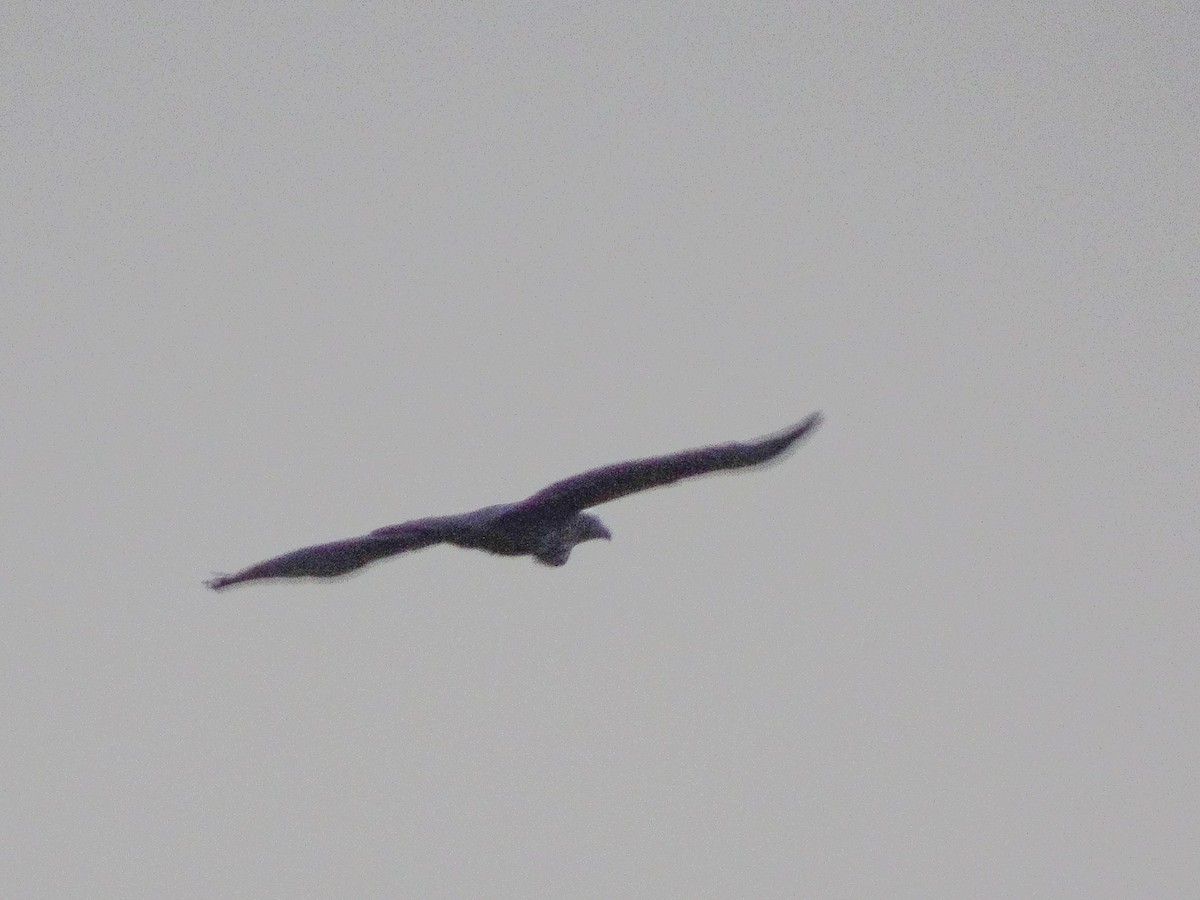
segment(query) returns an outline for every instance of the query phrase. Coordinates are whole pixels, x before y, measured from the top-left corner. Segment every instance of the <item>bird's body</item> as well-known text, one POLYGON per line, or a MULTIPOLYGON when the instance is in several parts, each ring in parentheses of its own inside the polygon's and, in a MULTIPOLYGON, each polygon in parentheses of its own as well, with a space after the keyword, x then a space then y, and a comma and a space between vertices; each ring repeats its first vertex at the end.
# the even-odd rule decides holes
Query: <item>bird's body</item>
POLYGON ((547 566, 564 565, 576 543, 598 538, 610 539, 611 535, 599 518, 582 510, 637 492, 706 473, 758 465, 780 456, 820 423, 820 413, 813 413, 801 423, 774 435, 750 442, 735 442, 609 465, 561 480, 519 502, 495 505, 462 514, 418 519, 377 529, 363 536, 303 548, 262 562, 234 574, 217 576, 206 583, 214 589, 252 580, 282 577, 329 577, 343 574, 381 558, 441 543, 508 556, 530 555, 547 566))

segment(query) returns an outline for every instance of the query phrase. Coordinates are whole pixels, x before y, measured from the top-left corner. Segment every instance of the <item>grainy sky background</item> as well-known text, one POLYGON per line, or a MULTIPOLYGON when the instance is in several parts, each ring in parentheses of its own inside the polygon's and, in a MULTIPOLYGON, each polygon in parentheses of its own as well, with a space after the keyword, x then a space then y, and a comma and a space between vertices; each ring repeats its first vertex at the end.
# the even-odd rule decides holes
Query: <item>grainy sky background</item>
POLYGON ((8 3, 0 14, 4 510, 0 883, 12 897, 1195 897, 1200 889, 1200 557, 1200 362, 1200 16, 1194 3, 312 4, 8 3), (214 595, 201 579, 298 546, 414 517, 513 499, 593 464, 774 431, 819 408, 827 424, 785 464, 639 496, 600 510, 615 540, 583 545, 562 570, 442 548, 420 552, 333 582, 265 584, 214 595))

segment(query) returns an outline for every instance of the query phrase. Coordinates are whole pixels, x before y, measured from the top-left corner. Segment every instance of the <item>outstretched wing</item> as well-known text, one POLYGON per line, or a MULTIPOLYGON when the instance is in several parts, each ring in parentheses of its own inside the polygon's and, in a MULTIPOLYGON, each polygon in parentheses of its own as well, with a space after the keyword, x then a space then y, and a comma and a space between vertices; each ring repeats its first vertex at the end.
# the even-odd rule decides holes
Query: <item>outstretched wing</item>
POLYGON ((525 514, 557 516, 605 503, 636 492, 670 484, 679 480, 712 472, 758 465, 780 456, 821 423, 821 413, 814 413, 798 424, 774 435, 746 442, 734 442, 610 465, 585 472, 555 483, 536 493, 518 505, 525 514))
POLYGON ((256 564, 233 574, 221 574, 205 582, 210 588, 219 589, 241 582, 269 578, 292 577, 330 577, 340 575, 382 558, 448 541, 459 535, 459 515, 420 519, 381 528, 362 536, 303 548, 256 564))

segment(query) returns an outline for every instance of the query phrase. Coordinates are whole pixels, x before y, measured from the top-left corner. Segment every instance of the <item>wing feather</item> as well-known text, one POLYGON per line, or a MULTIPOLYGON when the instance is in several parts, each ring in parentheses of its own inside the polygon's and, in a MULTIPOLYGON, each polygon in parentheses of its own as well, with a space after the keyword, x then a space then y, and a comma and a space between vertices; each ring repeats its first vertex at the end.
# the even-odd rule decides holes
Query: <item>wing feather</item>
POLYGON ((377 529, 366 535, 302 548, 264 561, 232 574, 220 574, 206 582, 212 589, 220 589, 241 582, 268 578, 293 577, 331 577, 343 574, 382 558, 448 541, 458 533, 456 522, 459 517, 449 516, 420 519, 377 529))
POLYGON ((757 465, 779 457, 821 423, 821 413, 814 413, 798 424, 781 432, 751 441, 727 443, 609 465, 584 472, 552 484, 533 495, 519 505, 523 511, 557 515, 602 504, 633 493, 670 484, 679 480, 709 473, 757 465))

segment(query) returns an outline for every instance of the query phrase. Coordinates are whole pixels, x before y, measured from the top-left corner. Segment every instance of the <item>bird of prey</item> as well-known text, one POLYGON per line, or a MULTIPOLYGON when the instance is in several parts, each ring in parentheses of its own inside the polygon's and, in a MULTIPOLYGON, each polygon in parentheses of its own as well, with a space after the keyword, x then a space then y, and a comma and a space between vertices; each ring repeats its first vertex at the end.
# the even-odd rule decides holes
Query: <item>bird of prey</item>
POLYGON ((509 556, 530 555, 547 566, 563 566, 576 544, 596 538, 611 539, 611 534, 598 517, 582 510, 637 492, 707 473, 759 465, 780 456, 821 422, 821 413, 814 413, 793 427, 756 440, 727 443, 600 467, 556 482, 520 502, 496 505, 457 515, 422 518, 379 528, 363 536, 303 548, 259 563, 232 574, 219 574, 205 583, 214 590, 257 579, 337 576, 382 558, 442 543, 509 556))

